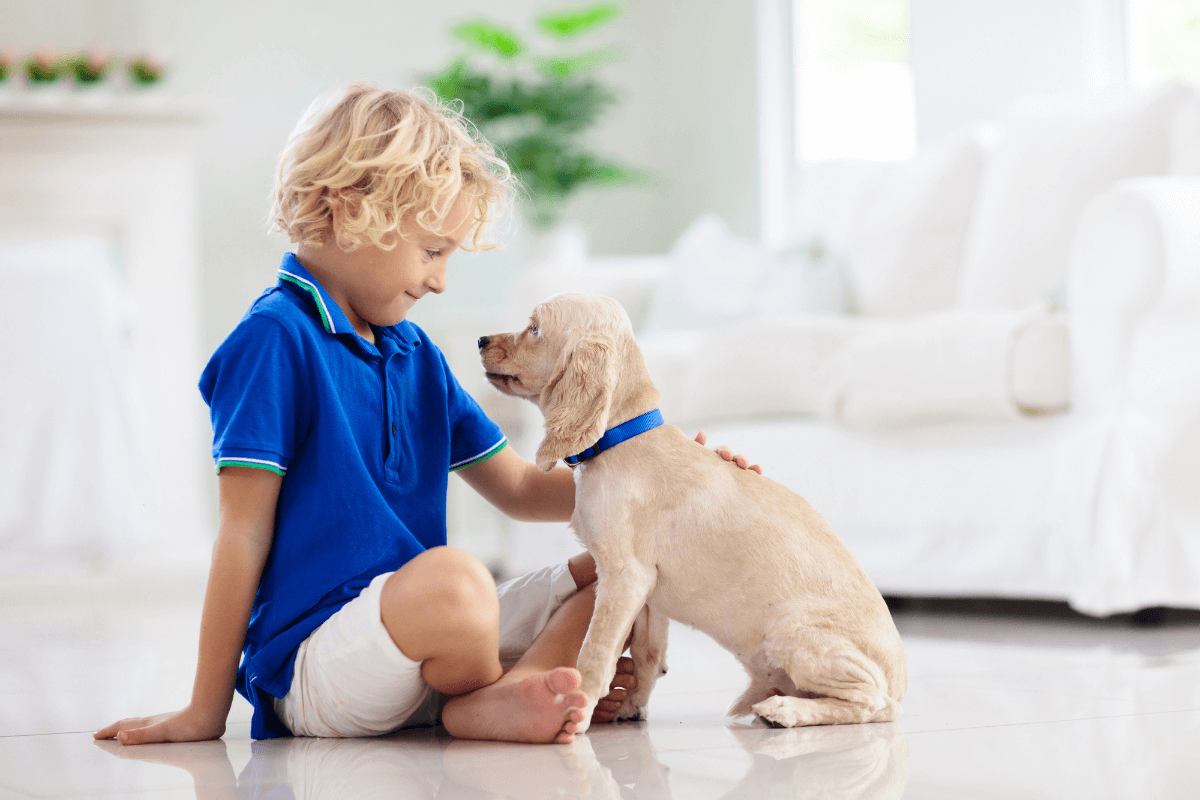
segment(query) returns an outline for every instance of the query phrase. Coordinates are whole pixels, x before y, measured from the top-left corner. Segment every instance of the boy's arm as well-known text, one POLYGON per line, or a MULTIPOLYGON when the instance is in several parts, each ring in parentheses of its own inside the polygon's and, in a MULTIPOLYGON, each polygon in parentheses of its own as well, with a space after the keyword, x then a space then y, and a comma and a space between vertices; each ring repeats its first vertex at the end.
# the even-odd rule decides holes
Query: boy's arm
POLYGON ((232 702, 237 670, 254 600, 273 537, 275 510, 282 478, 265 470, 226 466, 219 477, 219 529, 209 575, 201 621, 197 670, 190 704, 182 710, 144 718, 123 719, 94 733, 96 739, 116 738, 123 744, 195 741, 219 738, 225 732, 225 722, 232 702))
MULTIPOLYGON (((573 513, 575 497, 575 485, 571 469, 560 465, 545 473, 522 458, 511 447, 506 446, 494 456, 457 473, 481 495, 509 517, 525 521, 569 521, 573 513)), ((727 447, 722 446, 715 449, 726 460, 735 462, 739 467, 761 473, 760 465, 752 465, 743 455, 734 455, 727 447)), ((701 445, 706 445, 706 434, 701 430, 694 439, 701 445)))
POLYGON ((570 521, 574 509, 575 487, 572 469, 560 465, 545 473, 519 456, 510 446, 506 446, 489 459, 457 472, 467 483, 494 506, 511 518, 524 521, 570 521))

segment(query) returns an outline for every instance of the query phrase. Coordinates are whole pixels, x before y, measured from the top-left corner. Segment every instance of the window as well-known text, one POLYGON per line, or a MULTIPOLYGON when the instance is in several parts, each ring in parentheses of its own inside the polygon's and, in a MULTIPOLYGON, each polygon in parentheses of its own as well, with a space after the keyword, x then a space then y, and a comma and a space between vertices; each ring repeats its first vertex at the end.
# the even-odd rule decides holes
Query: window
POLYGON ((903 161, 916 153, 916 131, 912 73, 909 64, 909 0, 792 0, 795 128, 795 156, 798 164, 805 165, 841 158, 903 161))
POLYGON ((1126 0, 1127 42, 1129 81, 1136 86, 1147 86, 1169 80, 1200 82, 1200 0, 1126 0))

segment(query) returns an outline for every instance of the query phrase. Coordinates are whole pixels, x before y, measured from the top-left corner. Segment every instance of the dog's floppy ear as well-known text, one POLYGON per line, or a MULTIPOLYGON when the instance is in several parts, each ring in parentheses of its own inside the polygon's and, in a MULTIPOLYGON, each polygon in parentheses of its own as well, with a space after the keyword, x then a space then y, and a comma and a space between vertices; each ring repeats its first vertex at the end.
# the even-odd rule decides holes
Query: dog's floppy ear
POLYGON ((590 337, 580 341, 566 352, 556 368, 556 373, 542 392, 540 404, 545 418, 545 436, 536 455, 537 466, 544 471, 550 471, 560 459, 580 452, 598 441, 604 433, 617 380, 618 357, 611 341, 590 337))

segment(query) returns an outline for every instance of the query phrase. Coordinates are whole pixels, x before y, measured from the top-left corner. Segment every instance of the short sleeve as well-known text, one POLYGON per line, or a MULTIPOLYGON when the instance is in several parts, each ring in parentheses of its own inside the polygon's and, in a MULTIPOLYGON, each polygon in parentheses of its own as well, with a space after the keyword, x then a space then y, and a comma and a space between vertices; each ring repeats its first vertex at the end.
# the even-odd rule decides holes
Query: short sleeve
POLYGON ((500 429, 484 412, 477 402, 458 382, 446 363, 443 356, 442 361, 447 383, 447 399, 451 438, 450 471, 458 471, 475 465, 490 458, 503 449, 508 441, 500 429))
POLYGON ((209 407, 213 430, 212 452, 218 473, 223 467, 238 466, 265 469, 283 476, 306 433, 311 415, 311 403, 304 388, 302 354, 298 343, 281 323, 264 315, 252 314, 244 318, 213 355, 202 374, 199 387, 204 400, 209 407))

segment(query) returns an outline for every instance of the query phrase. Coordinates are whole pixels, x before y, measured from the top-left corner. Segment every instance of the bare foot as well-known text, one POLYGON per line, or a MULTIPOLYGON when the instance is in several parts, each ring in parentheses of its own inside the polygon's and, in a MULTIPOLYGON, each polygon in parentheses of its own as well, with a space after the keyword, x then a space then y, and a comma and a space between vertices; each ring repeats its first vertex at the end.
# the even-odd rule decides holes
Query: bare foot
POLYGON ((537 743, 570 744, 584 716, 583 710, 587 705, 587 696, 577 690, 581 682, 580 673, 574 668, 560 667, 552 670, 519 677, 510 672, 498 682, 450 700, 443 711, 443 724, 449 733, 458 738, 537 743))

